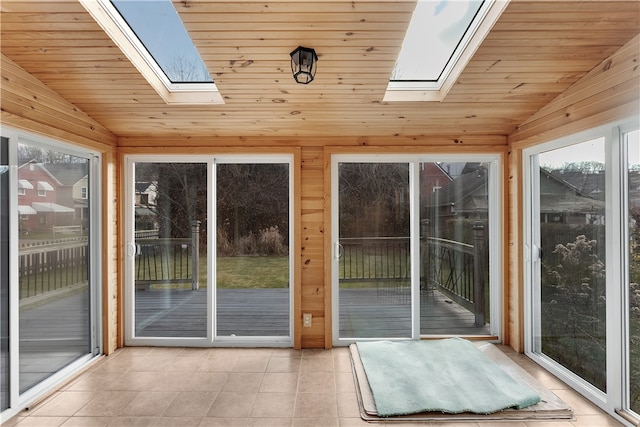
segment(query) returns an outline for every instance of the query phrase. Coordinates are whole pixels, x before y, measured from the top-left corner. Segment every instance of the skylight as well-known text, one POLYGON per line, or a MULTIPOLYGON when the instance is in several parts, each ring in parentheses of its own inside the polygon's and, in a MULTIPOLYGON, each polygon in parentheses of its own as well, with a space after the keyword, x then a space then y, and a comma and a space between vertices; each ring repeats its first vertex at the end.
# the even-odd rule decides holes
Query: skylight
POLYGON ((384 101, 438 101, 442 100, 468 61, 506 6, 509 0, 418 0, 388 86, 384 101))
POLYGON ((212 78, 170 0, 79 0, 83 5, 156 91, 168 104, 220 104, 224 102, 212 78))
POLYGON ((167 77, 171 83, 199 83, 214 82, 209 73, 170 0, 139 0, 135 1, 127 0, 110 0, 116 9, 167 77))

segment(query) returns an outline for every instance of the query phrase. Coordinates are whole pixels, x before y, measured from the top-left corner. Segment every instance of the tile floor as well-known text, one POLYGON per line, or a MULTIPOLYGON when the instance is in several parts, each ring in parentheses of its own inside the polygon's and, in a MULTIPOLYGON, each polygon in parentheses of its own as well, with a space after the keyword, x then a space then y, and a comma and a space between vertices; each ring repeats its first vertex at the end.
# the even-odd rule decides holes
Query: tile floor
MULTIPOLYGON (((370 424, 360 419, 347 347, 328 350, 248 349, 138 348, 132 347, 120 350, 100 360, 46 399, 8 421, 4 426, 173 426, 177 427, 200 426, 364 426, 370 424)), ((576 416, 574 421, 534 422, 448 422, 408 424, 389 423, 390 426, 427 425, 442 427, 486 427, 495 425, 521 427, 597 427, 620 426, 616 421, 599 410, 550 374, 524 356, 502 347, 505 352, 572 407, 576 416)))

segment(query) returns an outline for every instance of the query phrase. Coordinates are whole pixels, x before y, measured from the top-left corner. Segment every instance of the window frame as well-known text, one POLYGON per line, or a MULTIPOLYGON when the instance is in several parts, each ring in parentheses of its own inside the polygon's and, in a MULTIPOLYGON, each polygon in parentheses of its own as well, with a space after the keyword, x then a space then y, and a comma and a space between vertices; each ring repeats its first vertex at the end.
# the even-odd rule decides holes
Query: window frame
POLYGON ((124 206, 124 260, 123 264, 124 280, 123 288, 124 308, 124 335, 125 345, 151 345, 164 346, 179 345, 209 347, 226 347, 237 346, 294 347, 300 331, 295 329, 298 325, 296 321, 299 304, 295 302, 299 297, 299 244, 296 234, 299 227, 300 203, 296 184, 298 179, 299 155, 296 150, 286 150, 275 152, 250 150, 244 151, 238 150, 228 152, 193 154, 124 154, 124 164, 125 199, 124 206), (215 290, 216 253, 215 249, 207 252, 207 269, 214 274, 207 274, 207 334, 203 337, 143 337, 135 335, 135 302, 134 263, 131 259, 131 254, 135 253, 134 234, 135 219, 134 210, 136 192, 135 187, 135 163, 199 163, 207 165, 207 232, 209 248, 216 248, 216 226, 217 222, 215 198, 216 170, 217 164, 251 164, 286 163, 289 167, 289 276, 290 280, 289 295, 289 335, 272 337, 230 336, 216 335, 216 303, 214 294, 215 290))
POLYGON ((19 390, 19 365, 20 361, 19 344, 19 293, 17 289, 18 262, 11 262, 19 253, 19 238, 18 225, 19 221, 18 206, 18 191, 9 194, 9 208, 12 213, 9 218, 9 258, 10 262, 9 281, 9 340, 10 344, 9 359, 9 373, 11 380, 9 391, 9 408, 0 413, 0 422, 11 418, 27 407, 43 398, 53 390, 66 382, 103 353, 102 318, 102 221, 102 199, 101 174, 102 154, 97 151, 11 127, 4 127, 2 133, 9 141, 9 190, 18 188, 18 166, 17 146, 23 143, 49 150, 56 150, 88 160, 89 166, 91 197, 89 202, 90 214, 88 229, 89 238, 89 301, 90 311, 89 320, 91 352, 82 356, 22 393, 19 390))
POLYGON ((215 83, 172 83, 152 56, 109 0, 78 0, 111 39, 123 52, 130 61, 164 101, 168 104, 196 105, 219 104, 224 104, 224 100, 215 83))
POLYGON ((339 288, 336 245, 339 236, 338 227, 338 164, 342 162, 366 163, 370 162, 389 163, 408 163, 409 167, 410 218, 412 258, 411 275, 412 298, 410 339, 421 339, 420 328, 419 297, 415 290, 419 288, 419 266, 416 261, 420 257, 419 244, 420 222, 419 207, 419 163, 448 162, 455 163, 472 161, 488 163, 488 185, 489 207, 488 218, 489 230, 488 235, 490 306, 491 319, 490 326, 490 336, 481 336, 493 342, 502 342, 505 313, 503 308, 505 251, 502 243, 506 232, 503 219, 505 215, 504 208, 504 176, 505 153, 499 151, 491 152, 443 153, 441 150, 430 154, 427 150, 419 150, 377 153, 373 150, 345 150, 338 147, 325 147, 325 156, 330 164, 330 172, 326 174, 330 190, 330 212, 327 216, 325 229, 332 231, 325 235, 328 239, 326 257, 327 269, 326 288, 331 290, 330 318, 332 319, 331 340, 334 346, 350 345, 354 340, 339 337, 339 288))
POLYGON ((524 349, 526 355, 562 380, 599 407, 622 422, 632 419, 638 422, 638 416, 629 409, 630 370, 628 357, 630 337, 629 324, 630 314, 628 288, 629 283, 628 232, 627 177, 626 144, 623 140, 623 133, 640 128, 640 119, 631 117, 524 148, 522 152, 523 190, 523 216, 524 292, 523 298, 524 324, 524 349), (542 353, 536 347, 536 338, 540 315, 536 291, 540 259, 540 253, 536 243, 540 240, 539 227, 533 225, 540 222, 539 207, 534 198, 539 192, 536 175, 540 169, 536 157, 542 152, 575 144, 597 138, 605 138, 605 190, 606 216, 605 221, 606 267, 606 391, 601 391, 577 375, 542 353), (622 282, 625 286, 615 286, 622 282))

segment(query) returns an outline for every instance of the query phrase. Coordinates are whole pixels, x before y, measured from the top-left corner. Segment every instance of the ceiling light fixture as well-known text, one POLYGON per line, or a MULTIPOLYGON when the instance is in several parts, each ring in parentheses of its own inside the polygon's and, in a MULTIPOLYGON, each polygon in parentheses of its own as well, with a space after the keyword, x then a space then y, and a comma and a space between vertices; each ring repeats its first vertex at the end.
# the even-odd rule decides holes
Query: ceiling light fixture
POLYGON ((318 58, 314 49, 313 49, 300 46, 290 53, 291 59, 291 68, 293 76, 297 83, 303 84, 307 84, 314 80, 314 78, 316 71, 316 66, 318 58))

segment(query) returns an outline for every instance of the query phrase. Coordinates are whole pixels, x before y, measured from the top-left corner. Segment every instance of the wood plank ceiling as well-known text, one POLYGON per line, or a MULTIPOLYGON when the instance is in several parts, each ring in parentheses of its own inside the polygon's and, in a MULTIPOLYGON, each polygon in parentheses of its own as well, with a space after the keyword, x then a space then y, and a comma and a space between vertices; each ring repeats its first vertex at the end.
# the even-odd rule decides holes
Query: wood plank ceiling
MULTIPOLYGON (((512 1, 442 102, 383 102, 382 99, 415 2, 370 0, 262 1, 174 0, 174 4, 224 97, 225 105, 194 106, 166 105, 78 1, 39 1, 3 0, 1 4, 1 52, 118 136, 294 136, 299 137, 461 135, 508 135, 520 124, 640 32, 640 1, 512 1), (296 85, 291 76, 288 53, 298 45, 314 47, 319 55, 317 79, 309 85, 296 85)), ((3 110, 11 112, 11 93, 3 93, 3 110)))

